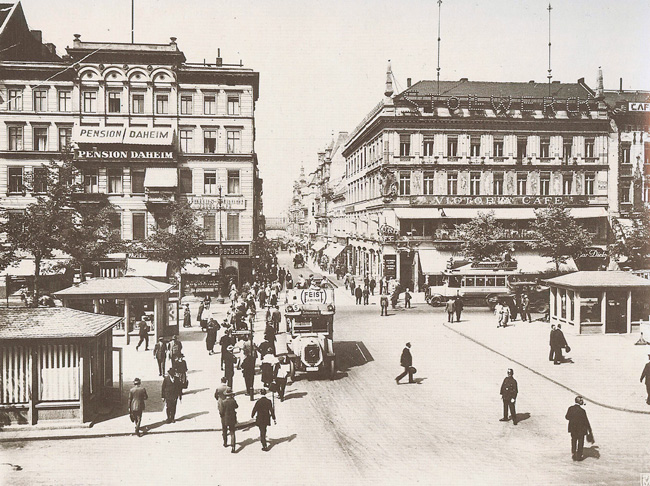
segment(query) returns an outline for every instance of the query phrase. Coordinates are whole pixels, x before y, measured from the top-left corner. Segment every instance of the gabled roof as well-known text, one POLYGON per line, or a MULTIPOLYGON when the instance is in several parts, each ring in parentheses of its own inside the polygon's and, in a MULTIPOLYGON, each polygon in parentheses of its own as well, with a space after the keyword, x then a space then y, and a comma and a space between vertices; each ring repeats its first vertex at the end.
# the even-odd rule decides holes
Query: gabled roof
POLYGON ((577 288, 629 288, 633 287, 646 288, 650 288, 650 280, 632 274, 632 273, 621 271, 580 271, 545 280, 548 284, 577 288))
POLYGON ((41 307, 39 308, 0 308, 0 339, 49 339, 94 337, 119 323, 123 319, 119 317, 90 313, 64 307, 52 308, 41 307))
POLYGON ((173 285, 156 281, 142 277, 127 277, 111 278, 104 277, 90 279, 63 290, 53 293, 58 297, 86 297, 94 295, 102 295, 109 296, 126 295, 131 296, 157 294, 166 292, 173 288, 173 285))

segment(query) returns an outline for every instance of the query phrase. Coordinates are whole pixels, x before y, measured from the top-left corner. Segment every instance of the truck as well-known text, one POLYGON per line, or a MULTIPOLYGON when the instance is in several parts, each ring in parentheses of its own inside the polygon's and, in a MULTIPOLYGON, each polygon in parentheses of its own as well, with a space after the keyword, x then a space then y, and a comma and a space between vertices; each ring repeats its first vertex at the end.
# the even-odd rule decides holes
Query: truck
POLYGON ((336 374, 335 355, 333 341, 333 326, 335 311, 334 288, 323 288, 316 285, 306 289, 292 289, 288 291, 285 310, 286 332, 276 335, 278 354, 286 354, 289 360, 291 378, 295 376, 296 372, 326 372, 332 379, 336 374))

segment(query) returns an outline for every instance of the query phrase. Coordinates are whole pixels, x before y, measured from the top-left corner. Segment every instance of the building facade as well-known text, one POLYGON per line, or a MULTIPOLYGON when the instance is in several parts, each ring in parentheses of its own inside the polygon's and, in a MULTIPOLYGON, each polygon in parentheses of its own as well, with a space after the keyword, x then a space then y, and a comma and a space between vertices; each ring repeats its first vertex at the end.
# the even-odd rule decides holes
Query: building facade
MULTIPOLYGON (((255 150, 255 104, 258 98, 259 73, 240 65, 226 65, 219 56, 213 64, 189 64, 173 37, 168 44, 130 44, 86 42, 77 34, 66 55, 56 60, 40 61, 13 59, 0 62, 0 190, 2 207, 21 210, 38 197, 38 174, 42 165, 56 159, 69 143, 74 148, 76 164, 81 168, 85 198, 92 202, 93 194, 107 194, 115 209, 114 224, 125 241, 143 240, 164 223, 170 200, 186 200, 195 211, 207 237, 202 262, 209 266, 195 271, 208 280, 220 271, 238 279, 250 279, 252 243, 261 229, 261 182, 255 150)), ((105 268, 122 265, 119 254, 115 260, 104 262, 105 268)), ((197 286, 210 287, 210 281, 197 286)))

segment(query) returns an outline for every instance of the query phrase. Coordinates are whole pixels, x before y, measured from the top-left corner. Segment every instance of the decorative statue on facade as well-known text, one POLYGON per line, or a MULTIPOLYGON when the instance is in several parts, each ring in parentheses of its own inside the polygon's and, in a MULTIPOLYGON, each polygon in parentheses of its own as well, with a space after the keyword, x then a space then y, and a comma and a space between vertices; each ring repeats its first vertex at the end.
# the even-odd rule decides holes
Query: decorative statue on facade
POLYGON ((381 168, 380 177, 381 193, 384 202, 390 202, 397 198, 398 192, 398 185, 396 177, 394 171, 386 167, 381 168))

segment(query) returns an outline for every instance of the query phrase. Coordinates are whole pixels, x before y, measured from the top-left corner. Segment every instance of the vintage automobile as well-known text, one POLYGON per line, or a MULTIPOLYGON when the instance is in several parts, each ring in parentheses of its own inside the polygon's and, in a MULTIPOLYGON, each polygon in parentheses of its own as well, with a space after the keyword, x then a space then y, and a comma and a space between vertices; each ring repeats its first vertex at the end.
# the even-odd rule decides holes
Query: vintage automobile
POLYGON ((426 302, 433 306, 443 306, 449 298, 462 297, 466 304, 487 305, 498 296, 509 294, 508 280, 516 273, 508 270, 497 270, 481 268, 468 267, 457 270, 445 271, 446 281, 443 285, 429 286, 426 290, 426 302))
POLYGON ((492 311, 498 302, 509 306, 512 311, 519 308, 523 294, 527 295, 529 299, 529 311, 539 313, 547 313, 549 308, 549 287, 540 284, 536 281, 532 280, 514 281, 508 283, 509 292, 505 295, 493 296, 486 302, 492 311))

